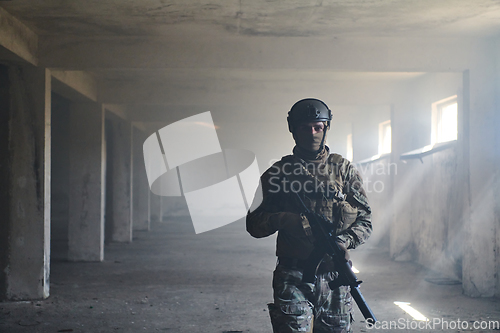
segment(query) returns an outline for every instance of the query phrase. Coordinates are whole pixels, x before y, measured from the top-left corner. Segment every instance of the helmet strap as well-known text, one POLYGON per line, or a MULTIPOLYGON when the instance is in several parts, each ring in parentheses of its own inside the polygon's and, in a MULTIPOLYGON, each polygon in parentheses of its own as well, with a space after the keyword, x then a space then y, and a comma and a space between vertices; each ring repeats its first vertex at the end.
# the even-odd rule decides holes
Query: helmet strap
POLYGON ((322 140, 320 144, 319 151, 323 150, 323 149, 325 145, 325 143, 326 133, 329 127, 329 122, 325 122, 325 127, 324 127, 322 140))

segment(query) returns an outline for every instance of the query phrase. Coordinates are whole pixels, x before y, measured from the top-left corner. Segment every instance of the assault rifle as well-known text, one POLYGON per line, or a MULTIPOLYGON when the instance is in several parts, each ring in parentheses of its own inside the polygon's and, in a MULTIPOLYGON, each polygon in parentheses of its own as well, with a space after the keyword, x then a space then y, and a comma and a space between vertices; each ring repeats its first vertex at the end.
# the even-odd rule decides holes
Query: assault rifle
MULTIPOLYGON (((298 192, 294 191, 303 209, 303 213, 309 221, 315 241, 322 252, 331 256, 333 260, 338 276, 335 280, 329 282, 329 288, 335 289, 341 286, 350 286, 350 292, 362 314, 369 324, 374 324, 377 320, 374 314, 366 302, 358 286, 363 282, 358 280, 351 268, 350 263, 345 258, 345 252, 339 246, 336 241, 336 229, 334 224, 323 215, 317 214, 310 211, 305 205, 298 192)), ((314 274, 314 269, 308 272, 314 274)), ((309 279, 305 275, 305 279, 309 279)), ((313 263, 314 267, 317 266, 313 263)))

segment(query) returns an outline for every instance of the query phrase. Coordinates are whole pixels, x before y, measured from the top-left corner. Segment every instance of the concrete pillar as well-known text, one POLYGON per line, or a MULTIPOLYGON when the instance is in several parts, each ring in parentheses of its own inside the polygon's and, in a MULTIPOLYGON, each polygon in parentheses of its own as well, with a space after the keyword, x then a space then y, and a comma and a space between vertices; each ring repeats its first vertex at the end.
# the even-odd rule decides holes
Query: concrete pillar
POLYGON ((70 131, 70 101, 59 94, 52 93, 51 100, 51 183, 51 260, 68 260, 68 235, 69 207, 69 200, 70 184, 69 180, 70 158, 70 131))
MULTIPOLYGON (((500 129, 500 58, 500 38, 497 38, 496 41, 495 60, 496 58, 496 74, 495 85, 496 89, 495 112, 496 117, 495 122, 495 127, 500 129)), ((500 231, 499 227, 500 223, 500 189, 498 185, 500 185, 500 174, 498 174, 498 168, 497 171, 497 186, 495 186, 495 190, 496 216, 497 220, 496 225, 497 229, 496 234, 496 271, 499 272, 500 270, 500 231)), ((495 155, 500 159, 500 135, 499 131, 496 131, 496 148, 495 155)), ((496 274, 497 279, 496 284, 496 297, 500 297, 500 274, 496 274)))
POLYGON ((477 57, 466 78, 469 86, 469 139, 468 156, 469 160, 470 190, 470 222, 466 224, 463 265, 463 288, 466 295, 477 297, 489 297, 495 294, 497 281, 496 260, 497 241, 496 237, 499 220, 499 204, 495 201, 496 195, 496 189, 499 183, 498 178, 498 166, 500 158, 497 154, 496 137, 498 118, 495 105, 495 52, 488 46, 477 51, 477 57))
POLYGON ((107 194, 108 198, 107 203, 111 205, 110 210, 107 209, 106 220, 106 231, 110 233, 106 238, 111 241, 122 242, 132 242, 132 218, 131 165, 131 124, 120 118, 108 112, 107 113, 107 118, 109 126, 106 126, 107 154, 107 186, 107 194), (107 213, 111 211, 111 215, 107 213))
POLYGON ((71 107, 70 122, 70 136, 69 208, 68 245, 68 259, 74 261, 102 261, 104 257, 104 216, 105 184, 104 115, 101 105, 96 103, 73 103, 71 107))
POLYGON ((162 196, 161 198, 160 196, 160 208, 159 221, 161 222, 165 222, 166 220, 166 215, 168 211, 168 208, 167 197, 162 196))
POLYGON ((152 222, 156 222, 160 221, 161 211, 161 205, 162 197, 157 195, 150 192, 149 196, 150 198, 150 207, 149 214, 151 223, 152 222))
POLYGON ((21 300, 45 298, 49 296, 50 252, 50 132, 51 76, 48 70, 27 65, 14 65, 10 66, 0 65, 0 189, 0 215, 2 219, 0 226, 0 300, 21 300))
POLYGON ((143 131, 133 126, 132 129, 132 159, 133 177, 132 181, 133 213, 133 226, 134 230, 150 230, 149 205, 149 193, 150 191, 144 163, 143 150, 143 144, 147 137, 143 131))

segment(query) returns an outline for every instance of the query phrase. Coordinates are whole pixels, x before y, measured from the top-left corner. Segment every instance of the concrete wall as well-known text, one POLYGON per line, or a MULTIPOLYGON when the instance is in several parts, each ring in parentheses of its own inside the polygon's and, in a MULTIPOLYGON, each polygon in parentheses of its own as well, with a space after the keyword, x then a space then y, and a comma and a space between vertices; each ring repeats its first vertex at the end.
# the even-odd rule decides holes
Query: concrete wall
POLYGON ((390 245, 390 228, 392 220, 394 195, 393 194, 393 179, 397 172, 397 164, 393 162, 389 156, 373 162, 359 164, 355 165, 363 177, 364 187, 367 193, 370 205, 372 208, 372 214, 373 232, 367 243, 372 246, 378 246, 388 250, 390 245))
MULTIPOLYGON (((366 106, 358 107, 358 111, 352 114, 353 146, 353 160, 355 162, 370 158, 378 154, 378 146, 379 124, 390 119, 391 115, 390 110, 390 105, 383 105, 379 106, 366 106)), ((389 85, 387 89, 391 89, 389 85)))
MULTIPOLYGON (((498 175, 498 168, 492 167, 499 164, 498 137, 499 114, 498 109, 498 61, 495 55, 498 50, 498 41, 481 44, 471 49, 464 72, 428 73, 406 84, 393 88, 391 102, 394 106, 392 115, 393 143, 391 161, 397 164, 397 173, 389 177, 377 177, 369 172, 364 178, 382 181, 386 184, 392 184, 391 206, 383 205, 387 200, 386 194, 370 196, 374 211, 384 211, 382 215, 374 213, 374 228, 390 224, 390 242, 391 256, 397 260, 414 260, 444 276, 462 280, 464 292, 472 296, 491 296, 498 291, 498 246, 497 231, 499 223, 498 175), (401 154, 430 144, 432 103, 453 95, 458 95, 459 107, 459 137, 454 147, 425 157, 421 161, 413 160, 403 163, 398 159, 401 154)), ((357 157, 361 154, 369 155, 370 147, 360 147, 357 157)), ((364 133, 372 125, 360 124, 364 133)), ((370 116, 366 113, 366 123, 370 116)), ((372 140, 377 140, 372 133, 372 140)))
MULTIPOLYGON (((477 59, 485 58, 463 73, 430 73, 400 89, 399 97, 395 98, 392 120, 393 134, 393 161, 397 163, 397 172, 394 176, 392 208, 393 215, 390 233, 390 244, 391 256, 397 260, 414 260, 444 276, 463 280, 464 293, 473 296, 491 296, 497 290, 495 274, 498 260, 495 251, 498 246, 495 236, 498 225, 498 203, 494 201, 498 174, 492 166, 498 159, 497 137, 495 127, 498 121, 493 90, 496 83, 491 74, 491 53, 485 53, 477 59), (459 137, 455 145, 445 150, 405 163, 397 160, 400 154, 430 144, 431 116, 431 103, 456 94, 459 96, 459 137)), ((372 196, 373 209, 388 209, 381 205, 380 196, 372 196)), ((385 182, 390 184, 391 179, 386 177, 385 182)))
POLYGON ((463 193, 459 185, 463 183, 463 175, 459 173, 458 166, 462 149, 462 142, 457 142, 454 147, 419 159, 410 160, 405 163, 397 160, 401 154, 430 144, 432 103, 455 94, 462 95, 462 73, 432 73, 418 79, 407 87, 407 91, 394 106, 393 121, 393 160, 397 165, 397 172, 394 176, 394 199, 393 203, 394 215, 391 237, 391 256, 397 260, 414 260, 446 276, 461 279, 461 271, 463 232, 463 221, 461 211, 463 207, 463 193))
POLYGON ((423 163, 417 159, 408 162, 407 176, 416 178, 420 180, 418 185, 412 192, 412 197, 406 209, 411 223, 412 242, 410 246, 412 256, 414 260, 429 268, 445 276, 462 279, 462 265, 464 233, 462 215, 462 193, 460 189, 460 179, 457 167, 457 147, 453 147, 422 158, 423 163))
MULTIPOLYGON (((463 73, 428 73, 394 90, 393 106, 391 114, 392 132, 392 153, 390 157, 375 162, 358 165, 358 169, 362 172, 373 210, 374 232, 370 242, 389 246, 391 256, 396 260, 413 260, 449 278, 462 279, 462 267, 464 235, 464 226, 467 220, 467 209, 468 191, 463 185, 466 181, 466 173, 464 151, 464 140, 463 73), (430 144, 431 130, 432 103, 453 95, 459 95, 459 139, 453 147, 418 159, 403 162, 398 158, 401 154, 430 144)), ((361 121, 374 132, 364 140, 378 142, 375 132, 377 124, 369 118, 361 121)))
POLYGON ((102 261, 104 257, 104 197, 105 193, 104 182, 104 165, 105 161, 104 150, 104 115, 102 106, 94 102, 72 102, 69 128, 71 136, 69 140, 70 144, 69 211, 70 210, 68 233, 68 259, 74 261, 102 261))
POLYGON ((73 75, 63 72, 57 72, 56 76, 52 75, 53 89, 52 117, 53 121, 51 154, 52 160, 52 201, 51 247, 52 251, 51 260, 94 261, 103 261, 104 249, 103 237, 104 213, 104 164, 105 160, 104 145, 103 113, 101 105, 91 100, 93 95, 88 93, 88 89, 83 89, 84 94, 79 91, 80 87, 89 88, 88 80, 81 80, 81 75, 73 75))

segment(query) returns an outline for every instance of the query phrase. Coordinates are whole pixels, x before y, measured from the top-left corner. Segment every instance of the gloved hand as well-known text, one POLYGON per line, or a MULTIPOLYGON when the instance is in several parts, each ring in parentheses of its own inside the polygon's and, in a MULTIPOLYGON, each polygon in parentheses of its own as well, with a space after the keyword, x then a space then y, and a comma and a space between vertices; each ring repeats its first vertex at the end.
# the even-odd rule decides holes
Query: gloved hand
POLYGON ((304 225, 308 225, 307 219, 299 214, 288 212, 282 212, 277 215, 278 218, 275 221, 275 229, 280 230, 279 242, 281 242, 279 247, 282 255, 292 258, 303 260, 307 259, 313 250, 314 248, 314 240, 312 236, 308 236, 305 231, 304 225))
POLYGON ((345 254, 345 258, 350 264, 352 267, 352 262, 350 260, 350 256, 346 246, 342 241, 337 241, 337 243, 339 247, 345 254))
POLYGON ((308 226, 308 222, 305 216, 302 216, 298 214, 289 212, 284 212, 279 215, 279 218, 275 226, 276 229, 284 231, 291 236, 301 238, 308 237, 304 228, 304 225, 308 226))

